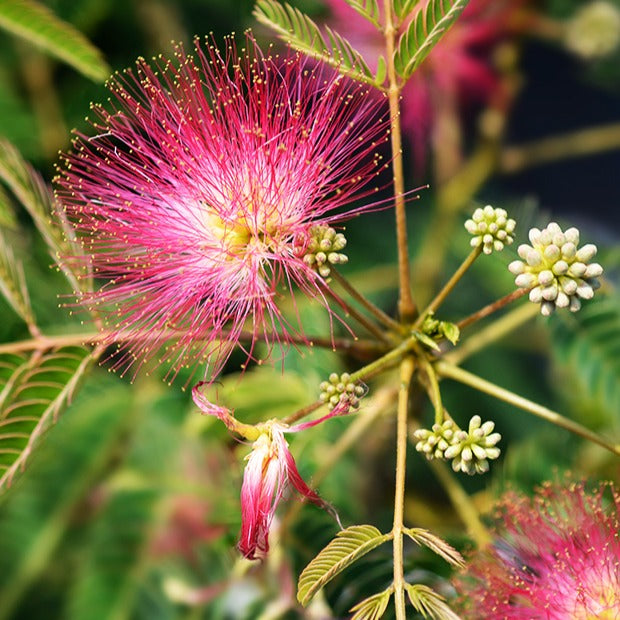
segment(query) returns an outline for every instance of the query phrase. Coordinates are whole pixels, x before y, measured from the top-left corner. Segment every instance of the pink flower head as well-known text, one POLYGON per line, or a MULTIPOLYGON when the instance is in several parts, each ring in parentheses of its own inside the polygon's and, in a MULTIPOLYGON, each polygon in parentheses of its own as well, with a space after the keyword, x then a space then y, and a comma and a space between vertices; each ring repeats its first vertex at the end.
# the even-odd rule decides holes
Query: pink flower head
POLYGON ((463 595, 469 618, 531 620, 586 620, 597 618, 611 620, 620 618, 620 494, 610 485, 601 485, 591 494, 582 483, 565 486, 547 484, 531 499, 511 493, 502 501, 497 541, 492 548, 476 554, 457 587, 463 595), (611 496, 609 506, 605 507, 608 488, 611 496))
MULTIPOLYGON (((517 11, 527 0, 470 0, 465 10, 416 71, 402 90, 402 121, 403 131, 408 134, 414 146, 417 164, 423 163, 435 115, 435 110, 446 102, 461 103, 467 101, 487 102, 497 92, 499 81, 489 59, 492 47, 518 28, 517 11)), ((383 34, 341 0, 323 0, 333 14, 328 24, 341 33, 360 51, 371 68, 375 68, 378 56, 385 55, 383 34)), ((429 0, 421 0, 415 7, 412 16, 425 9, 429 0)), ((410 22, 411 18, 400 26, 399 34, 405 32, 410 22)))
POLYGON ((349 217, 362 209, 350 209, 352 201, 368 196, 376 189, 368 185, 380 169, 377 143, 387 140, 387 121, 380 118, 385 101, 323 66, 318 67, 292 52, 283 57, 265 55, 248 34, 245 48, 239 51, 229 38, 221 51, 209 41, 204 48, 196 39, 194 57, 178 46, 173 59, 137 60, 136 67, 114 77, 109 86, 113 96, 107 106, 94 105, 93 135, 76 134, 72 152, 65 156, 56 181, 58 200, 84 245, 84 256, 71 257, 78 262, 92 261, 95 275, 107 281, 98 292, 81 294, 81 303, 103 315, 110 332, 109 343, 123 341, 130 344, 116 353, 116 367, 142 364, 168 343, 160 359, 171 363, 175 375, 181 366, 210 361, 212 377, 218 372, 247 328, 247 356, 259 337, 269 345, 287 341, 293 329, 277 306, 283 290, 298 287, 306 294, 322 299, 319 276, 302 260, 311 227, 349 217))

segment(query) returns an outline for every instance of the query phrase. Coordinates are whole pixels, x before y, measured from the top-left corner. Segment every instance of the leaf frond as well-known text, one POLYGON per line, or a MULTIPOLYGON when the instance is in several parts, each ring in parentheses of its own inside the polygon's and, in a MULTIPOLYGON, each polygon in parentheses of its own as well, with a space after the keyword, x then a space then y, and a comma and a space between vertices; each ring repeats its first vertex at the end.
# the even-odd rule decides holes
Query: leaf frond
POLYGON ((96 82, 103 82, 111 72, 100 51, 94 46, 76 29, 68 23, 61 20, 57 17, 45 6, 33 0, 0 0, 0 27, 36 45, 96 82))
POLYGON ((372 72, 360 53, 342 36, 336 32, 326 27, 326 37, 322 34, 320 29, 310 17, 288 4, 283 4, 274 0, 258 0, 254 10, 254 15, 258 21, 272 28, 280 37, 294 48, 309 56, 321 60, 334 68, 341 73, 358 81, 379 86, 372 72))
POLYGON ((384 591, 369 597, 354 606, 349 610, 354 613, 350 620, 378 620, 383 616, 388 604, 394 590, 393 586, 391 586, 384 591))
POLYGON ((345 0, 346 3, 368 21, 374 25, 377 29, 382 30, 382 25, 380 22, 380 14, 378 0, 345 0))
POLYGON ((13 256, 15 255, 0 231, 0 291, 9 304, 28 326, 33 326, 36 324, 28 293, 22 264, 13 256))
POLYGON ((426 585, 418 584, 405 584, 405 588, 411 603, 418 613, 422 615, 424 619, 439 620, 462 620, 455 612, 453 612, 450 608, 443 597, 426 585))
POLYGON ((445 33, 453 24, 468 4, 469 0, 430 0, 424 8, 417 12, 405 32, 401 35, 394 58, 396 71, 404 78, 408 79, 431 51, 445 33))
POLYGON ((376 527, 369 525, 355 525, 340 531, 337 535, 304 569, 299 578, 297 598, 302 605, 307 605, 315 594, 319 590, 338 574, 368 552, 390 539, 392 534, 382 534, 376 527))
POLYGON ((449 544, 426 529, 420 528, 404 528, 403 531, 407 535, 417 544, 421 546, 425 546, 448 562, 450 564, 456 567, 463 567, 465 562, 461 554, 449 544))

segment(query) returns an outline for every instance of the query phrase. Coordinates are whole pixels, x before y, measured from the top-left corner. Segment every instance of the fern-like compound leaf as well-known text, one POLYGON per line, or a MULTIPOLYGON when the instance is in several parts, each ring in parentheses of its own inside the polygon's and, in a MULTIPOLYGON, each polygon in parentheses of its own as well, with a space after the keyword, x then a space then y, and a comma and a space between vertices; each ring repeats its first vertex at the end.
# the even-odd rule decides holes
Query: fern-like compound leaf
POLYGON ((417 544, 428 548, 452 565, 456 567, 463 567, 465 563, 461 554, 449 544, 426 529, 420 528, 404 528, 403 532, 407 535, 417 544))
POLYGON ((350 611, 354 613, 350 620, 378 620, 383 616, 393 592, 394 590, 392 585, 389 588, 377 594, 371 596, 365 599, 350 609, 350 611))
POLYGON ((0 231, 0 292, 9 304, 27 325, 31 326, 35 324, 34 314, 30 302, 22 265, 14 256, 13 252, 0 231))
POLYGON ((451 610, 443 597, 426 585, 418 584, 405 584, 405 588, 411 603, 416 610, 424 619, 437 620, 461 620, 459 616, 451 610))
POLYGON ((400 38, 395 56, 395 69, 405 79, 409 78, 467 6, 469 0, 430 0, 425 8, 417 12, 406 30, 400 38))
POLYGON ((299 10, 287 4, 283 4, 274 0, 258 0, 254 12, 255 17, 262 23, 275 30, 277 34, 294 48, 309 56, 322 60, 341 73, 358 81, 376 85, 375 77, 360 53, 343 37, 336 32, 326 27, 326 36, 323 35, 320 29, 312 19, 299 10))
POLYGON ((0 372, 12 367, 12 372, 6 378, 0 393, 0 492, 10 485, 18 472, 23 469, 40 438, 50 425, 55 422, 60 412, 69 402, 80 380, 97 354, 82 347, 65 347, 45 353, 34 352, 30 358, 22 359, 13 355, 0 355, 0 372))
POLYGON ((345 0, 345 2, 372 24, 379 29, 381 29, 379 5, 377 0, 345 0))
POLYGON ((72 26, 56 17, 47 7, 33 0, 0 0, 0 27, 13 33, 38 46, 50 54, 70 65, 81 73, 95 81, 103 81, 109 76, 110 70, 98 49, 94 46, 77 30, 72 26))
POLYGON ((356 525, 340 531, 337 535, 305 568, 299 578, 297 598, 302 605, 307 605, 315 594, 340 572, 352 564, 358 559, 386 541, 391 539, 391 534, 382 534, 376 527, 369 525, 356 525))

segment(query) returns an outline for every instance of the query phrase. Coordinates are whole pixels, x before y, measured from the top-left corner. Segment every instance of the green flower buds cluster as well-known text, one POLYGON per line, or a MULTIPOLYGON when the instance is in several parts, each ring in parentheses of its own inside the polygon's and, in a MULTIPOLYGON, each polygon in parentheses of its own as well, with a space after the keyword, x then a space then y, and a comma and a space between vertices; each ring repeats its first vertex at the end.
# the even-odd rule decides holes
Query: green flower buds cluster
POLYGON ((494 422, 488 421, 482 424, 480 416, 476 415, 472 417, 469 423, 468 431, 459 430, 454 435, 450 447, 445 450, 444 457, 452 462, 452 469, 456 472, 461 471, 470 475, 486 473, 489 469, 489 461, 497 458, 501 451, 496 446, 502 436, 498 433, 494 433, 494 422))
POLYGON ((331 270, 330 265, 343 264, 348 262, 348 257, 339 251, 345 248, 347 243, 346 239, 342 233, 338 233, 331 227, 324 225, 317 225, 310 228, 310 237, 303 260, 309 266, 315 270, 324 278, 328 277, 331 270))
POLYGON ((428 460, 434 459, 451 460, 453 471, 461 471, 470 475, 487 472, 489 468, 489 461, 497 458, 501 451, 495 446, 501 438, 500 433, 493 433, 494 423, 490 421, 482 424, 480 416, 475 415, 470 421, 468 431, 460 430, 451 419, 447 419, 441 425, 434 424, 431 430, 425 429, 418 429, 413 436, 418 440, 416 444, 416 450, 424 454, 428 460))
POLYGON ((465 228, 473 237, 470 243, 472 247, 477 247, 481 245, 484 253, 488 255, 494 250, 499 252, 503 249, 505 245, 509 245, 513 242, 514 238, 513 234, 516 224, 515 220, 509 218, 507 213, 504 209, 496 208, 488 205, 483 208, 477 208, 470 219, 465 222, 465 228))
POLYGON ((557 223, 551 222, 543 231, 534 228, 529 231, 529 238, 532 245, 522 244, 518 249, 518 254, 523 260, 512 261, 508 268, 516 276, 515 283, 520 288, 530 289, 529 297, 532 302, 541 304, 541 315, 548 316, 553 313, 556 307, 561 308, 567 307, 575 313, 581 306, 581 299, 591 299, 600 284, 597 278, 604 271, 600 264, 590 262, 596 254, 597 248, 591 243, 579 248, 579 231, 575 228, 570 228, 563 232, 557 223))
POLYGON ((613 52, 620 44, 620 10, 611 2, 604 0, 596 0, 584 4, 567 23, 564 34, 564 41, 567 48, 574 53, 588 60, 605 57, 613 52))
POLYGON ((336 373, 331 373, 328 381, 322 381, 319 387, 321 391, 319 399, 323 402, 329 405, 330 410, 340 407, 347 409, 356 409, 359 405, 360 399, 365 395, 365 390, 364 386, 351 380, 350 374, 346 373, 339 375, 336 373))
POLYGON ((451 444, 454 434, 457 429, 453 421, 447 418, 441 425, 435 423, 430 430, 426 429, 419 429, 415 431, 414 436, 417 440, 415 447, 417 451, 423 453, 428 460, 444 458, 444 454, 451 444))

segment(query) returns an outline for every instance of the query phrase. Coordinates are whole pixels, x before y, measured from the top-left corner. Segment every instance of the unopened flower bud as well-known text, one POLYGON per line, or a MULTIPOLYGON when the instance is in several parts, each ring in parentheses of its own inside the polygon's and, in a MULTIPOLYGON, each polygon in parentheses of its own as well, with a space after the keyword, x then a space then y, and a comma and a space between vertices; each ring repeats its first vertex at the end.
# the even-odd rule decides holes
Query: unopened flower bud
POLYGON ((465 228, 472 235, 471 244, 472 247, 477 247, 481 245, 484 253, 489 255, 493 250, 500 251, 506 246, 513 242, 513 233, 516 225, 515 220, 509 219, 505 210, 488 205, 483 208, 477 208, 470 219, 465 222, 465 228))

